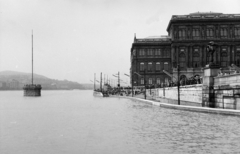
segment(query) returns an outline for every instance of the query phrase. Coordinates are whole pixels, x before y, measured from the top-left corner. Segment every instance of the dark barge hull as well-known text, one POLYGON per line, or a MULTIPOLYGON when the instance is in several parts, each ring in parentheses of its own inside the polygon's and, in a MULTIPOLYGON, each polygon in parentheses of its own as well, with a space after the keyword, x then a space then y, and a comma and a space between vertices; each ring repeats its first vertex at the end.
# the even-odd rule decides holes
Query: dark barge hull
POLYGON ((42 89, 41 85, 25 85, 23 88, 24 92, 24 96, 30 96, 34 97, 41 96, 41 89, 42 89))

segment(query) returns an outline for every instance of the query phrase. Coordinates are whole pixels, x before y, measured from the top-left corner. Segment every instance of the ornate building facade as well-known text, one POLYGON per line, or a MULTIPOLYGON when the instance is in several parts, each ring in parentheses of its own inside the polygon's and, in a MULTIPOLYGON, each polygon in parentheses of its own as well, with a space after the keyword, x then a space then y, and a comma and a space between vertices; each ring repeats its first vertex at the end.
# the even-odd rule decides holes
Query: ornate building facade
POLYGON ((163 71, 164 70, 168 71, 172 73, 171 50, 171 41, 169 37, 168 36, 164 37, 150 37, 142 39, 136 39, 136 36, 135 36, 131 51, 131 70, 130 75, 131 73, 132 81, 134 86, 143 86, 144 84, 151 85, 159 85, 162 83, 170 81, 170 77, 166 75, 163 71))
POLYGON ((188 78, 197 75, 202 76, 203 71, 202 70, 209 62, 209 55, 206 50, 207 45, 210 41, 214 41, 218 45, 215 53, 214 54, 214 61, 224 69, 234 63, 238 66, 240 66, 240 14, 236 14, 208 13, 200 13, 198 12, 187 15, 173 15, 171 19, 167 28, 168 33, 172 40, 171 45, 171 57, 173 69, 173 76, 177 76, 177 64, 181 65, 180 66, 180 74, 185 76, 188 78))
POLYGON ((205 13, 198 12, 196 13, 192 13, 188 15, 173 15, 167 27, 168 36, 164 38, 156 38, 152 37, 143 39, 134 39, 131 50, 131 72, 133 85, 136 86, 142 85, 144 82, 142 78, 145 69, 145 74, 146 84, 159 84, 168 82, 170 78, 163 70, 165 70, 175 78, 177 77, 177 65, 180 65, 180 74, 181 78, 187 77, 187 78, 198 75, 202 76, 204 67, 209 63, 210 57, 206 50, 206 46, 210 41, 214 41, 218 45, 215 53, 214 54, 214 61, 224 69, 233 64, 240 66, 240 14, 226 14, 209 12, 205 13))

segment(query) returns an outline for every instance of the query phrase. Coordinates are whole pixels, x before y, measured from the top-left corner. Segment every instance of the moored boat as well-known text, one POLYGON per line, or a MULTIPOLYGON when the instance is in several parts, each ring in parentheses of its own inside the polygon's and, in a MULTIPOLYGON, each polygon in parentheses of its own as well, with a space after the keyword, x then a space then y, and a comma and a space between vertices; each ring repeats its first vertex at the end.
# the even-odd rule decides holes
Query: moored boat
POLYGON ((104 97, 103 93, 99 91, 95 91, 94 89, 93 96, 104 97))

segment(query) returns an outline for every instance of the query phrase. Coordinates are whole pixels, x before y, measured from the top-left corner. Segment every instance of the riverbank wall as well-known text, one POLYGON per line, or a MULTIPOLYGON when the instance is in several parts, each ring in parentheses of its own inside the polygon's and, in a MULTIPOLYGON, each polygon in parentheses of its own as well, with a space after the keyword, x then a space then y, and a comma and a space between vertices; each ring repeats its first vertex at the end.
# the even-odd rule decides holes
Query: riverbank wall
MULTIPOLYGON (((181 105, 194 106, 202 107, 202 84, 197 84, 195 85, 180 86, 180 101, 181 105)), ((146 93, 148 97, 152 97, 154 100, 171 104, 178 104, 178 91, 177 87, 168 87, 164 88, 160 88, 152 89, 147 89, 146 93)))
MULTIPOLYGON (((225 109, 240 110, 240 73, 234 71, 228 71, 228 73, 224 73, 217 65, 213 64, 205 68, 204 69, 203 83, 201 84, 190 85, 184 86, 180 86, 180 104, 182 105, 202 107, 217 108, 225 109)), ((147 96, 152 97, 152 99, 162 102, 165 102, 171 104, 178 104, 178 87, 164 87, 166 88, 147 89, 146 92, 147 96)))
POLYGON ((216 114, 227 115, 236 116, 240 116, 240 110, 224 109, 217 108, 201 107, 193 106, 181 105, 171 104, 157 100, 152 100, 152 98, 151 97, 147 97, 147 99, 134 97, 126 96, 118 96, 112 95, 109 97, 122 98, 129 99, 146 103, 153 105, 154 105, 165 108, 181 110, 187 111, 198 112, 205 113, 216 114))

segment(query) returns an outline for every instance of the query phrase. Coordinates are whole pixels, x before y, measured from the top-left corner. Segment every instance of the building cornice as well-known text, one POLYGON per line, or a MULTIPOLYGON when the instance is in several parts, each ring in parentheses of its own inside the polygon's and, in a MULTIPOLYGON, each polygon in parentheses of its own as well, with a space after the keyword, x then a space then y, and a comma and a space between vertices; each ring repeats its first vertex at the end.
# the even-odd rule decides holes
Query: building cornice
POLYGON ((172 17, 168 25, 167 30, 168 32, 170 28, 173 23, 186 22, 204 22, 208 21, 215 22, 232 21, 240 20, 240 14, 227 14, 217 13, 213 13, 209 12, 211 13, 194 13, 187 15, 172 15, 172 17))

